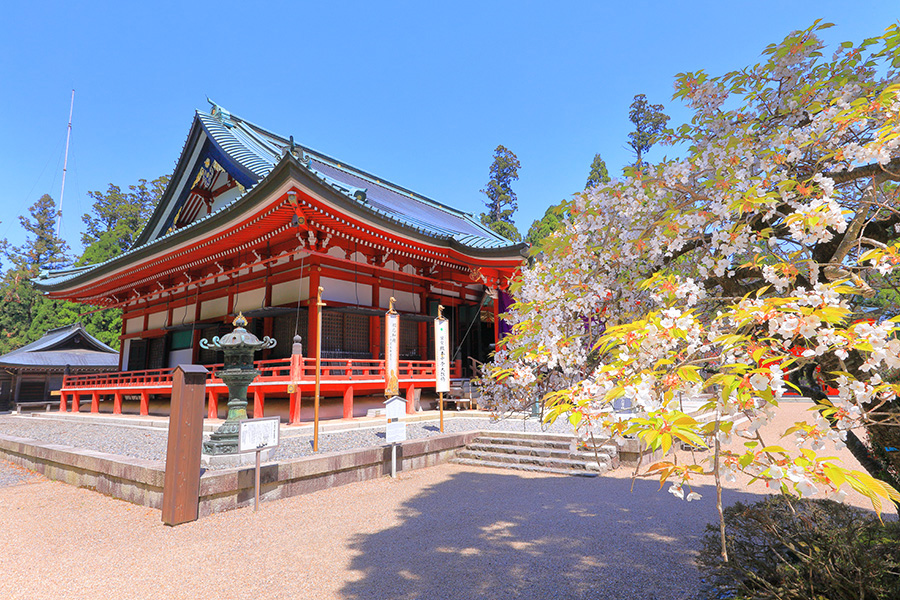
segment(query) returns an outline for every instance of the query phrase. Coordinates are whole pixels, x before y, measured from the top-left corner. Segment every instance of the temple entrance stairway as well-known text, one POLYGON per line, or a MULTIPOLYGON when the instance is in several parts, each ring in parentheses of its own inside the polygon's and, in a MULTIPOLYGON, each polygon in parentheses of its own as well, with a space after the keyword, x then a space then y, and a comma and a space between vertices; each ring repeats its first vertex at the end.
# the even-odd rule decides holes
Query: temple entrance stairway
POLYGON ((618 447, 614 444, 606 444, 596 448, 575 447, 573 436, 537 433, 495 431, 482 433, 465 448, 460 450, 452 462, 459 464, 531 471, 536 472, 588 477, 595 477, 619 466, 618 447))

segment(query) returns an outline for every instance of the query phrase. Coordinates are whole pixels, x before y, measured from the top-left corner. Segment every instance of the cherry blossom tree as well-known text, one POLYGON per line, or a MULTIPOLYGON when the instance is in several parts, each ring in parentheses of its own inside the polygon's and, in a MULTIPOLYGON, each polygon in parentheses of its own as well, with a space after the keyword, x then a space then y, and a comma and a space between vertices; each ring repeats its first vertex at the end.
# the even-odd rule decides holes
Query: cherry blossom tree
POLYGON ((539 400, 546 421, 567 417, 583 439, 631 435, 666 453, 675 442, 710 448, 707 461, 678 462, 668 457, 639 469, 639 474, 658 476, 677 497, 696 498, 692 485, 700 473, 715 475, 721 513, 721 481, 744 474, 803 497, 824 494, 840 498, 850 487, 868 496, 879 512, 885 500, 900 502, 900 492, 868 473, 848 468, 828 456, 828 449, 845 444, 849 432, 875 422, 891 426, 900 383, 883 375, 900 366, 899 320, 872 309, 871 299, 896 288, 895 271, 900 262, 900 70, 900 28, 893 24, 883 34, 858 44, 844 43, 828 57, 817 33, 830 25, 818 22, 766 48, 759 64, 716 77, 701 71, 677 75, 675 96, 693 109, 693 120, 662 135, 682 158, 627 170, 625 179, 587 190, 568 204, 569 222, 544 242, 545 260, 524 269, 508 317, 514 332, 500 344, 484 384, 496 411, 522 410, 539 400), (829 385, 834 393, 817 397, 819 412, 815 424, 799 423, 787 431, 801 448, 796 453, 762 438, 759 428, 776 415, 784 394, 829 385), (700 402, 714 418, 703 420, 681 411, 679 399, 700 402), (745 452, 725 451, 721 445, 735 435, 745 438, 745 452), (631 405, 628 415, 616 410, 626 398, 631 405))

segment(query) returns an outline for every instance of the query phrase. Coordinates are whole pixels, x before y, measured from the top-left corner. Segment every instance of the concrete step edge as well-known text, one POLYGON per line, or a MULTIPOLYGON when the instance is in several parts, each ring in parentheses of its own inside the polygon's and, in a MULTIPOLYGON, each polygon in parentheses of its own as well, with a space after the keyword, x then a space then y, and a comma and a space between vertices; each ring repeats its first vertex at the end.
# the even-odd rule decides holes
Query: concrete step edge
POLYGON ((462 458, 512 464, 534 464, 557 468, 575 469, 604 472, 612 468, 610 463, 599 464, 594 461, 582 461, 564 458, 548 458, 535 456, 479 451, 463 449, 456 456, 462 458))
POLYGON ((574 469, 561 469, 546 467, 535 465, 525 465, 514 463, 497 463, 490 461, 486 461, 462 458, 453 458, 451 462, 464 465, 488 467, 500 469, 511 469, 542 473, 584 477, 596 477, 601 474, 596 471, 590 471, 574 469))
MULTIPOLYGON (((574 460, 595 461, 597 457, 593 452, 585 451, 581 451, 571 452, 567 449, 546 448, 529 446, 515 446, 504 444, 483 444, 476 441, 469 444, 467 448, 472 450, 508 454, 516 454, 526 456, 531 456, 551 458, 566 458, 574 460)), ((599 452, 598 454, 601 462, 611 462, 613 458, 610 454, 599 452)))

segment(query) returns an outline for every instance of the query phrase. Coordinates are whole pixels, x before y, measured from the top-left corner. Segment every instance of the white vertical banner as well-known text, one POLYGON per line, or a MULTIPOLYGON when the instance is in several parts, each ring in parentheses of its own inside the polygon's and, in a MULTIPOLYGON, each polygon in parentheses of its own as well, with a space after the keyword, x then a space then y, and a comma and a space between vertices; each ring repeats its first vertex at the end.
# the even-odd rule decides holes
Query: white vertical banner
POLYGON ((393 302, 391 302, 391 309, 385 314, 385 365, 386 383, 385 396, 390 397, 399 395, 399 355, 400 351, 399 328, 399 314, 393 310, 393 302))
POLYGON ((450 347, 448 319, 441 317, 434 320, 435 362, 436 392, 449 392, 450 388, 450 358, 449 351, 450 347))

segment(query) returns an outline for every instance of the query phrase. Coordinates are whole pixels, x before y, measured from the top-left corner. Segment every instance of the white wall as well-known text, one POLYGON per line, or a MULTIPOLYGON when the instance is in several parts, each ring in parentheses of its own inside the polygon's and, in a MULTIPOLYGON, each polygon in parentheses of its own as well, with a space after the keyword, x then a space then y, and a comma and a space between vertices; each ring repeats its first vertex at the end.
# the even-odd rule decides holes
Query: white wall
POLYGON ((170 352, 169 355, 168 367, 173 368, 181 364, 190 364, 192 361, 192 351, 191 347, 186 349, 176 350, 170 352))
POLYGON ((320 286, 324 289, 323 294, 323 300, 328 301, 341 302, 349 304, 358 304, 369 307, 372 303, 372 289, 371 285, 365 284, 356 284, 352 281, 346 281, 323 277, 320 280, 320 286))

